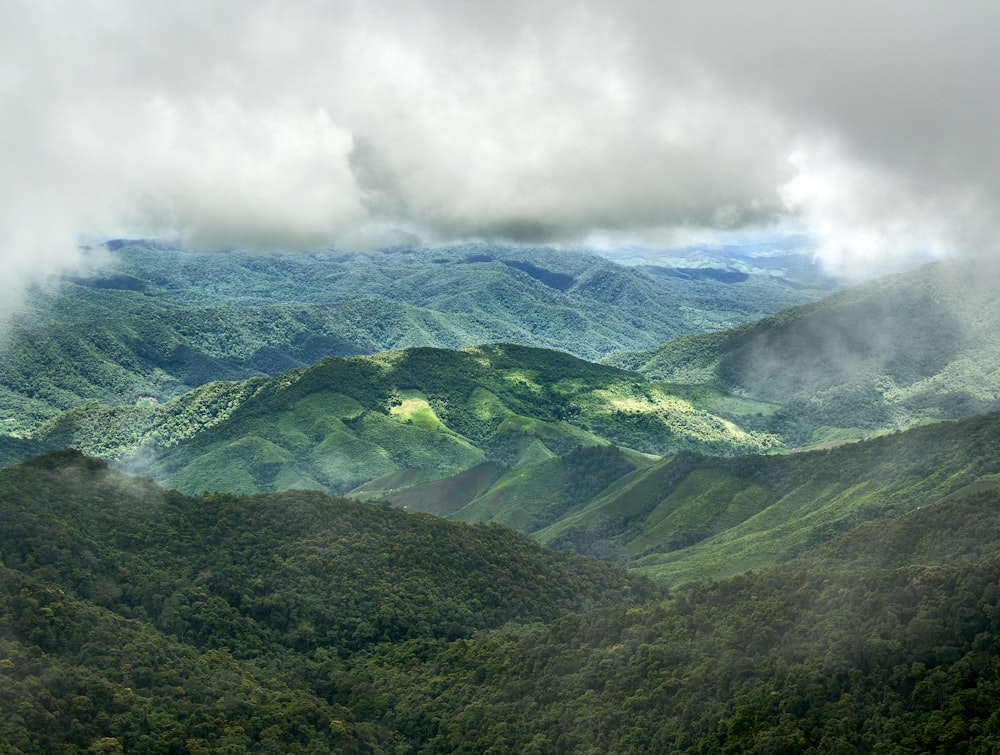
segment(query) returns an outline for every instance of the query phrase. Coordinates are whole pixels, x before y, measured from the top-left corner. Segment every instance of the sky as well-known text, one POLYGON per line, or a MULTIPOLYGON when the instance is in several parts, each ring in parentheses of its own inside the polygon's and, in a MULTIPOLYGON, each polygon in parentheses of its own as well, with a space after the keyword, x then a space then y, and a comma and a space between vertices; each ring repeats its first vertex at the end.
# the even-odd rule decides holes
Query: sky
POLYGON ((414 0, 405 2, 267 1, 0 0, 0 253, 5 272, 0 295, 13 298, 25 282, 78 266, 81 239, 175 235, 196 248, 370 248, 401 243, 441 243, 470 239, 576 245, 640 244, 655 249, 748 233, 808 233, 817 239, 814 252, 833 274, 862 279, 942 255, 996 253, 1000 176, 1000 100, 995 91, 1000 65, 1000 2, 926 0, 597 2, 414 0))

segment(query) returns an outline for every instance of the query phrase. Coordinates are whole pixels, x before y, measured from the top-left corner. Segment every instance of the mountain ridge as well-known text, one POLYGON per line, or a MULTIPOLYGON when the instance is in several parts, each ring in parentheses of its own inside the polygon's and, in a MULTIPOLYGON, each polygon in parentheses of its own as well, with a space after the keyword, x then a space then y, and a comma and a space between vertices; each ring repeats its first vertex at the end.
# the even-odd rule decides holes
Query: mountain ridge
POLYGON ((391 504, 419 508, 430 501, 438 512, 458 520, 507 523, 550 547, 568 549, 627 564, 669 585, 731 576, 780 564, 864 522, 892 518, 959 493, 994 492, 1000 465, 993 450, 1000 447, 1000 412, 964 420, 932 424, 856 443, 803 453, 722 457, 683 452, 658 460, 644 459, 613 448, 579 448, 570 454, 499 474, 483 489, 455 495, 448 479, 381 493, 391 504))

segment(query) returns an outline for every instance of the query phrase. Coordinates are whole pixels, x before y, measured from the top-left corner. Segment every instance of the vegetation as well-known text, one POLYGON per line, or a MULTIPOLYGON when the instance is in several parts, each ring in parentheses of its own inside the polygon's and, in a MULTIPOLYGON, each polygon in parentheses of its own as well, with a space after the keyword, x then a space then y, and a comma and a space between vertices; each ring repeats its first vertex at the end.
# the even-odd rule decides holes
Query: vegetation
POLYGON ((743 322, 817 296, 817 291, 789 289, 777 279, 761 274, 737 283, 666 278, 623 267, 586 252, 473 245, 395 250, 371 253, 264 254, 260 253, 191 254, 146 243, 112 242, 106 269, 32 296, 33 307, 16 319, 0 348, 0 404, 6 407, 0 430, 7 434, 30 432, 50 418, 87 400, 126 406, 145 396, 162 403, 207 382, 276 374, 312 364, 327 356, 348 356, 416 346, 459 348, 490 342, 512 342, 557 349, 593 360, 619 348, 648 349, 678 334, 711 330, 743 322))
POLYGON ((546 626, 492 633, 479 642, 428 648, 417 643, 383 649, 367 658, 354 691, 386 702, 377 708, 383 722, 421 741, 424 751, 571 752, 674 753, 989 752, 1000 743, 997 601, 1000 563, 992 560, 951 569, 924 564, 847 576, 791 568, 731 579, 654 605, 570 616, 546 626))
POLYGON ((482 246, 320 255, 193 255, 116 243, 116 268, 38 296, 38 312, 15 323, 0 370, 0 399, 8 407, 0 464, 48 449, 74 445, 199 497, 110 469, 107 462, 72 450, 47 452, 0 473, 0 752, 716 753, 993 752, 1000 746, 1000 413, 928 425, 997 406, 997 321, 979 271, 942 265, 833 296, 724 333, 683 336, 652 352, 630 352, 608 360, 652 378, 553 351, 509 344, 382 350, 385 346, 472 345, 488 334, 595 355, 609 347, 742 321, 775 286, 759 276, 675 268, 628 270, 586 255, 482 246), (770 456, 782 439, 821 450, 770 456), (332 497, 321 491, 348 492, 369 502, 332 497))
MULTIPOLYGON (((1000 443, 1000 414, 929 426, 824 450, 780 456, 717 456, 769 448, 767 436, 742 434, 735 426, 694 410, 690 402, 667 393, 672 388, 562 354, 507 345, 479 347, 460 352, 421 349, 321 362, 313 368, 248 382, 210 384, 168 404, 149 407, 80 406, 44 427, 35 440, 50 447, 73 446, 111 458, 184 491, 251 492, 299 488, 351 494, 466 521, 506 523, 546 544, 632 565, 670 585, 734 575, 778 563, 859 523, 895 515, 1000 473, 992 449, 1000 443), (667 456, 659 462, 623 447, 667 456)), ((692 401, 724 401, 710 390, 687 390, 692 401)))
POLYGON ((0 687, 4 710, 14 712, 0 728, 0 746, 30 753, 119 746, 126 751, 277 750, 284 752, 334 751, 353 740, 382 741, 381 735, 355 729, 351 711, 338 704, 345 660, 372 646, 421 638, 433 642, 454 641, 511 621, 537 622, 593 607, 643 599, 656 593, 647 583, 613 566, 571 554, 548 551, 506 528, 468 526, 422 515, 305 492, 247 498, 219 495, 193 499, 108 470, 103 462, 61 451, 0 472, 3 566, 0 570, 0 672, 8 681, 0 687))
POLYGON ((1000 470, 994 449, 1000 441, 1000 414, 958 422, 937 424, 825 451, 769 457, 749 456, 728 461, 682 454, 623 481, 623 485, 536 536, 540 541, 562 547, 571 543, 581 552, 616 553, 654 577, 671 584, 708 578, 720 578, 779 563, 862 522, 894 517, 972 485, 993 484, 989 482, 1000 470))
POLYGON ((744 431, 669 394, 663 387, 635 375, 559 353, 512 345, 490 345, 457 351, 423 348, 350 358, 329 358, 308 369, 293 371, 268 380, 210 384, 163 405, 120 407, 85 404, 66 412, 40 429, 33 437, 50 448, 73 447, 102 458, 119 459, 129 467, 185 491, 253 492, 305 488, 342 493, 390 474, 423 472, 423 480, 453 476, 489 459, 515 467, 572 451, 576 446, 614 443, 656 454, 686 449, 725 454, 769 449, 776 444, 772 436, 744 431))
MULTIPOLYGON (((621 477, 652 464, 652 459, 635 453, 626 452, 615 446, 581 447, 564 456, 512 471, 500 478, 485 491, 451 514, 452 518, 469 522, 500 522, 531 535, 559 520, 579 502, 592 499, 621 477)), ((387 497, 393 503, 410 500, 410 496, 405 493, 398 498, 387 497)))
POLYGON ((381 497, 394 504, 472 522, 502 522, 550 545, 628 564, 669 586, 730 576, 779 564, 862 523, 894 517, 958 491, 994 490, 1000 487, 1000 465, 993 450, 1000 446, 1000 413, 971 419, 930 425, 871 440, 812 452, 780 455, 749 455, 727 458, 684 452, 655 461, 614 447, 578 448, 570 454, 491 476, 479 475, 476 486, 465 484, 461 476, 382 491, 381 497))
POLYGON ((615 354, 606 362, 672 383, 704 385, 772 407, 756 416, 747 413, 725 414, 716 403, 712 409, 750 428, 776 433, 789 445, 803 446, 848 437, 856 438, 934 420, 964 418, 1000 408, 1000 342, 1000 315, 992 302, 997 280, 990 266, 967 261, 936 264, 832 295, 820 302, 800 306, 725 332, 680 337, 652 351, 615 354))
POLYGON ((613 566, 573 554, 548 551, 502 526, 472 526, 309 492, 191 498, 109 470, 103 462, 61 451, 0 472, 0 677, 0 748, 10 752, 499 752, 756 752, 989 752, 1000 744, 1000 571, 996 486, 969 486, 904 515, 863 525, 803 552, 783 566, 667 594, 613 566))

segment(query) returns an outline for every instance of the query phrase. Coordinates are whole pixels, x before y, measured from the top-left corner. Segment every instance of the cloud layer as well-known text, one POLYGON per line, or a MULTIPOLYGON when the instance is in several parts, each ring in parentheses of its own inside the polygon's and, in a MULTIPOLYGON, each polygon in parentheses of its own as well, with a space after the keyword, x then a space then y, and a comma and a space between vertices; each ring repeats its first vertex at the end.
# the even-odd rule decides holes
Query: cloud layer
POLYGON ((432 241, 479 237, 524 241, 584 242, 590 238, 663 243, 680 233, 771 227, 810 231, 821 237, 820 253, 836 273, 863 275, 898 268, 916 255, 994 251, 1000 183, 1000 104, 991 94, 1000 56, 991 36, 1000 25, 1000 6, 986 2, 805 3, 788 1, 667 3, 456 2, 238 2, 137 4, 118 0, 24 3, 1 0, 0 55, 0 244, 9 295, 25 278, 72 263, 80 235, 179 234, 194 245, 279 248, 376 245, 417 238, 432 241))

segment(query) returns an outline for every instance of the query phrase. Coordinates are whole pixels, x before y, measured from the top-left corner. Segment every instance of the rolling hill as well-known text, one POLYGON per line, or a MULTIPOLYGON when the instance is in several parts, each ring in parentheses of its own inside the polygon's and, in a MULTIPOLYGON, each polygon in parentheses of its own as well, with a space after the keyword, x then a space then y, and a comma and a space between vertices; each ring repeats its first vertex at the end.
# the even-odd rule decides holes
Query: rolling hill
POLYGON ((727 460, 681 454, 623 480, 560 521, 534 534, 543 543, 607 556, 616 554, 643 571, 669 584, 730 576, 776 564, 861 522, 895 516, 940 499, 972 485, 996 489, 1000 467, 994 452, 1000 445, 1000 414, 956 422, 933 425, 830 450, 770 457, 750 456, 727 460))
POLYGON ((579 446, 615 444, 658 455, 687 449, 722 454, 762 451, 774 447, 774 437, 745 431, 672 395, 638 375, 595 364, 561 353, 508 344, 474 347, 460 351, 420 348, 349 358, 329 358, 312 367, 265 379, 210 384, 165 404, 119 407, 85 403, 48 422, 32 438, 50 448, 76 447, 91 455, 111 459, 181 490, 243 492, 306 488, 342 493, 380 478, 386 489, 404 484, 390 475, 403 473, 410 483, 451 476, 492 460, 515 468, 552 456, 562 456, 579 446))
POLYGON ((245 497, 212 494, 195 499, 109 470, 103 462, 61 451, 0 472, 0 700, 0 748, 14 752, 356 752, 389 753, 498 752, 932 752, 991 751, 1000 737, 1000 588, 995 487, 969 486, 907 514, 865 524, 801 552, 782 566, 665 594, 638 576, 581 555, 549 551, 504 527, 469 525, 303 491, 245 497))
POLYGON ((1 749, 12 752, 261 750, 278 748, 285 752, 336 752, 361 739, 373 751, 389 751, 402 742, 385 727, 353 726, 365 710, 340 702, 349 681, 343 672, 345 659, 381 644, 468 641, 475 632, 508 624, 553 621, 566 614, 607 606, 628 605, 659 594, 646 580, 594 559, 547 550, 504 527, 473 527, 306 491, 249 498, 210 496, 196 500, 114 472, 101 461, 59 451, 0 472, 0 661, 1 749))

